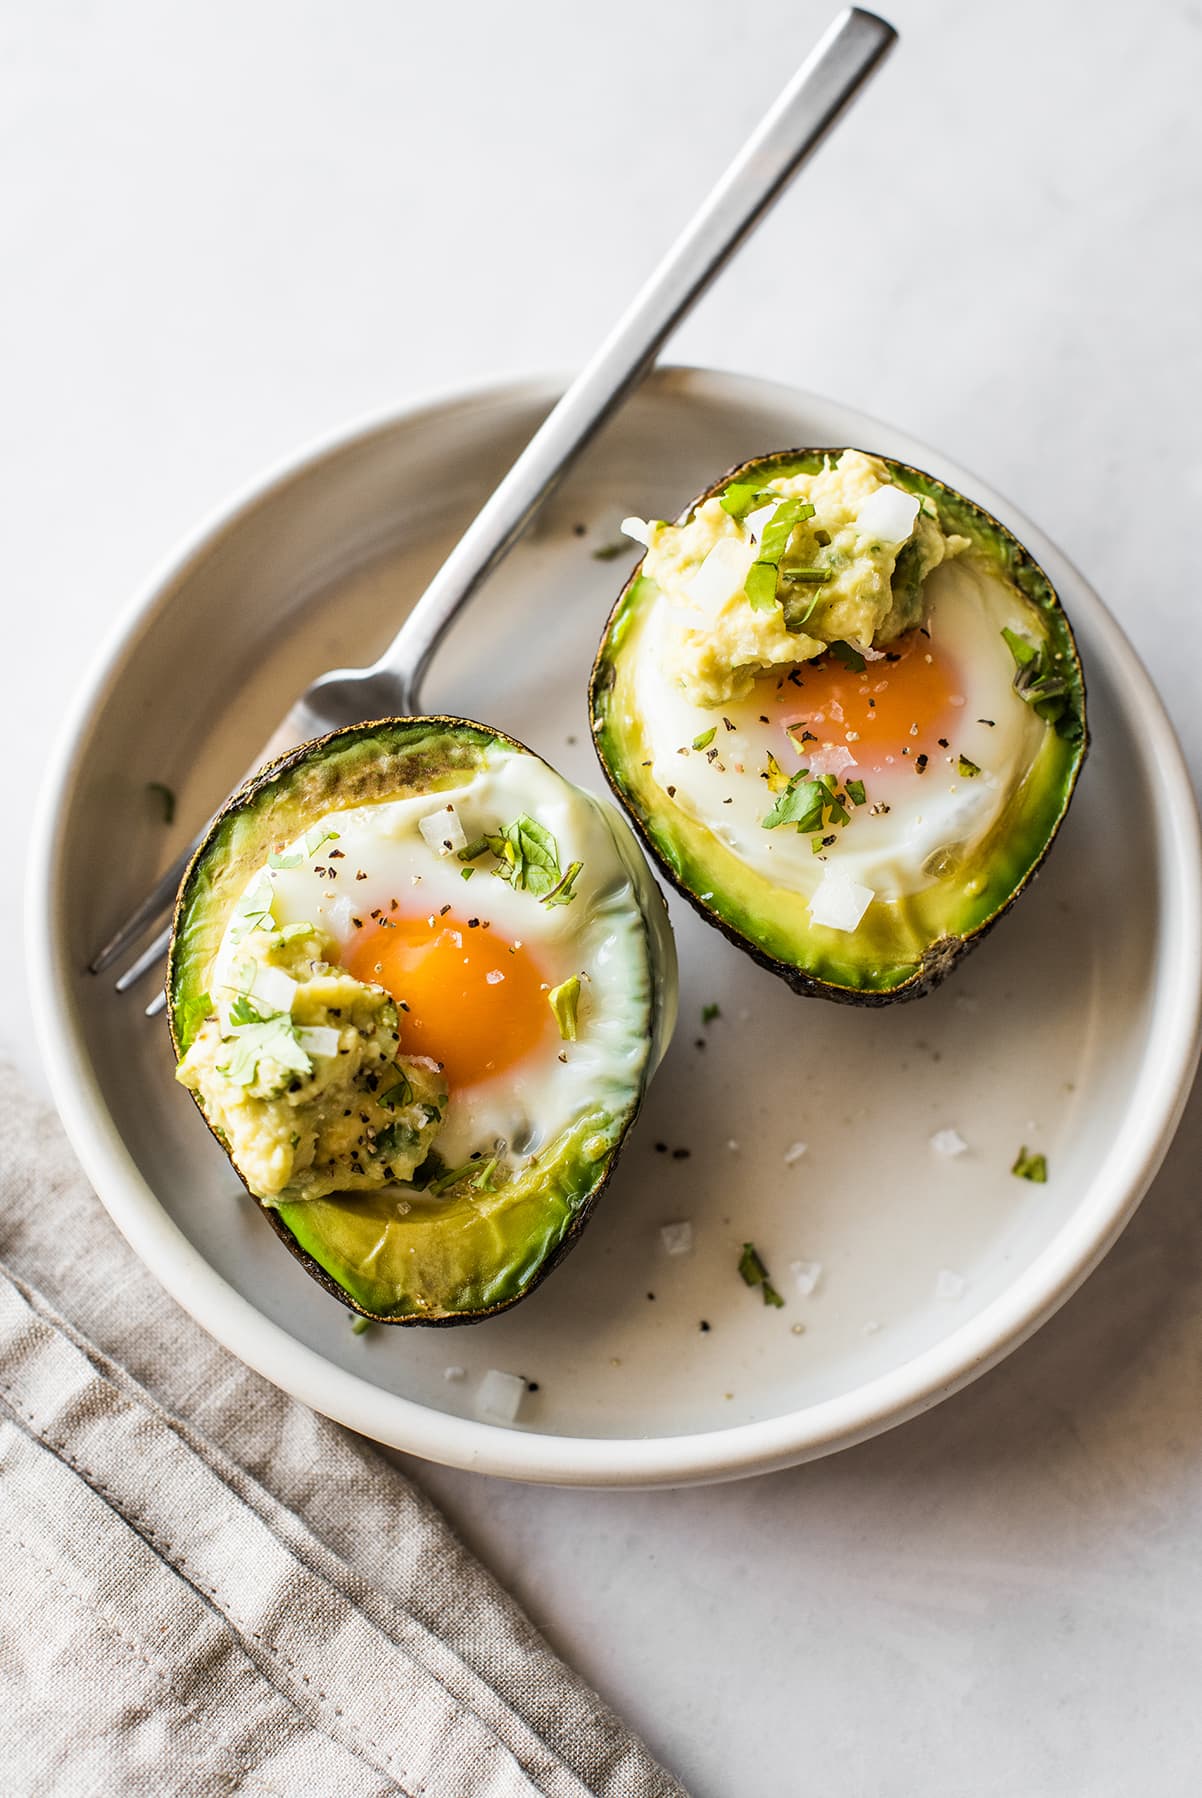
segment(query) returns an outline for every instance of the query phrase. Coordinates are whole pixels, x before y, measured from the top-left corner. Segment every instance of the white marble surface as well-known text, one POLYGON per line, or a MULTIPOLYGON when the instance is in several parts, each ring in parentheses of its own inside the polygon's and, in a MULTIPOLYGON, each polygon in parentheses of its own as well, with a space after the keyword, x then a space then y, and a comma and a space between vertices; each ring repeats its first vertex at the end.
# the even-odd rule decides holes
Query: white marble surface
MULTIPOLYGON (((0 885, 0 931, 14 942, 34 771, 62 702, 146 572, 193 524, 270 461, 356 416, 479 376, 577 364, 828 17, 823 0, 762 0, 753 15, 713 0, 609 0, 604 8, 462 0, 456 8, 215 0, 202 9, 60 1, 0 10, 2 460, 9 876, 0 885)), ((525 1490, 430 1468, 416 1474, 566 1652, 704 1798, 783 1798, 814 1792, 882 1798, 1111 1798, 1196 1792, 1202 1737, 1196 1694, 1202 1654, 1202 1233, 1196 1204, 1202 1109, 1196 1099, 1164 1171, 1119 1249, 1058 1318, 1003 1368, 923 1420, 835 1460, 769 1479, 672 1495, 525 1490)), ((1125 620, 1202 769, 1198 571, 1202 111, 1202 10, 1195 0, 1065 1, 898 0, 903 45, 882 77, 675 344, 676 357, 793 379, 905 424, 983 475, 1045 524, 1125 620)), ((0 1049, 32 1062, 24 1005, 10 1000, 0 1021, 0 1049)), ((1139 880, 1115 820, 1115 880, 1139 880)))

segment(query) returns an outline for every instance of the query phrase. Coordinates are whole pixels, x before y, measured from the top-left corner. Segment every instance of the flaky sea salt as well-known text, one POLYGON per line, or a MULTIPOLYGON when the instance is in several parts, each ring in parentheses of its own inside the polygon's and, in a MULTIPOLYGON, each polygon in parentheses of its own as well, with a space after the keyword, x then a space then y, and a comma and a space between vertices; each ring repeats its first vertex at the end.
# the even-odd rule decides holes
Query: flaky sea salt
POLYGON ((518 1375, 491 1368, 484 1376, 477 1391, 476 1403, 478 1414, 485 1420, 502 1423, 512 1423, 516 1419, 526 1391, 526 1382, 518 1375))
POLYGON ((667 1224, 660 1229, 660 1239, 666 1253, 673 1256, 679 1256, 691 1253, 693 1246, 693 1226, 691 1221, 684 1220, 667 1224))
POLYGON ((819 1262, 798 1260, 789 1263, 789 1270, 793 1277, 799 1292, 804 1296, 811 1296, 818 1286, 823 1270, 823 1265, 819 1262))

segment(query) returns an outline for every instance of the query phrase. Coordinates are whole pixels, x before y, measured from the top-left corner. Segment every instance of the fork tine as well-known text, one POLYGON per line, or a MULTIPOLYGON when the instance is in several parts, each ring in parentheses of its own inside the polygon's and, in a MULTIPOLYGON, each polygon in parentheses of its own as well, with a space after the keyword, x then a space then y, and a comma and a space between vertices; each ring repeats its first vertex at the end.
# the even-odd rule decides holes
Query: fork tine
POLYGON ((148 1018, 154 1018, 166 1009, 166 993, 161 989, 144 1009, 144 1015, 148 1018))
MULTIPOLYGON (((112 938, 106 942, 89 964, 89 973, 98 974, 110 967, 137 938, 173 904, 182 876, 204 833, 198 834, 180 856, 168 869, 112 938)), ((125 977, 117 983, 120 991, 126 990, 129 980, 125 977)))
POLYGON ((118 979, 115 984, 116 990, 121 993, 128 991, 146 973, 156 966, 166 953, 171 937, 171 927, 166 925, 156 936, 144 951, 118 979))

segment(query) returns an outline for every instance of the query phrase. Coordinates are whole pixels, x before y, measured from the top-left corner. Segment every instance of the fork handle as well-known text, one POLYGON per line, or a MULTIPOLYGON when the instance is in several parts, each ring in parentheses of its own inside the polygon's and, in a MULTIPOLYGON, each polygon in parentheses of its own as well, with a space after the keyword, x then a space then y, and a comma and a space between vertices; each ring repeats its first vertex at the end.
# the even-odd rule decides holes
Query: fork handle
POLYGON ((316 718, 349 723, 374 715, 418 713, 422 682, 442 637, 465 604, 517 540, 534 513, 591 438, 648 371, 662 345, 792 179, 896 40, 894 28, 873 14, 854 7, 839 14, 617 324, 555 406, 433 578, 384 654, 368 669, 333 671, 310 688, 316 718))

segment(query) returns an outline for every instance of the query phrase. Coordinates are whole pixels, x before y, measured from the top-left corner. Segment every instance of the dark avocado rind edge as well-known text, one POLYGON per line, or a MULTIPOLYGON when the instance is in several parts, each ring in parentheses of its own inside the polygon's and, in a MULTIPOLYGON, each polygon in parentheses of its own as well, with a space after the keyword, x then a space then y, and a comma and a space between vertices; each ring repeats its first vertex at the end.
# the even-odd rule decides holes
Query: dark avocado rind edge
MULTIPOLYGON (((187 999, 203 990, 197 974, 208 967, 224 927, 224 912, 206 929, 195 908, 225 886, 231 905, 254 867, 261 864, 268 846, 281 846, 303 830, 305 817, 411 790, 430 791, 457 785, 483 763, 485 751, 494 744, 543 760, 517 740, 495 729, 449 715, 429 715, 418 718, 373 720, 347 727, 298 746, 260 769, 230 796, 209 826, 185 872, 176 901, 166 973, 167 1021, 177 1059, 188 1047, 183 1021, 187 999), (312 771, 312 790, 299 805, 293 792, 297 775, 312 771)), ((532 1261, 524 1260, 511 1285, 469 1310, 389 1312, 360 1300, 301 1241, 287 1220, 290 1213, 304 1236, 303 1204, 275 1208, 254 1204, 305 1271, 336 1300, 375 1323, 434 1327, 478 1322, 502 1312, 529 1295, 574 1246, 609 1181, 628 1132, 636 1120, 654 1063, 649 1055, 634 1102, 619 1119, 597 1114, 607 1137, 604 1150, 588 1168, 588 1188, 568 1202, 562 1228, 552 1232, 532 1261)), ((650 926, 644 914, 650 976, 648 1032, 652 1035, 660 997, 650 926)), ((586 1158, 562 1149, 559 1157, 566 1190, 586 1158)), ((371 1195, 348 1195, 344 1206, 362 1208, 371 1195)), ((212 1128, 196 1095, 192 1095, 207 1127, 212 1128)))
MULTIPOLYGON (((633 569, 608 618, 591 673, 589 695, 594 746, 607 781, 661 872, 707 922, 798 993, 869 1008, 924 996, 987 934, 1016 901, 1043 863, 1066 813, 1088 749, 1084 675, 1072 628, 1048 575, 1012 533, 982 507, 928 473, 870 450, 887 465, 898 485, 934 501, 945 529, 970 537, 974 545, 1040 614, 1058 669, 1069 681, 1073 740, 1050 729, 1044 745, 1061 764, 1052 783, 1061 798, 1054 810, 1044 806, 1037 833, 1038 843, 1007 893, 967 930, 939 935, 918 958, 881 970, 880 985, 830 978, 779 954, 753 934, 763 921, 726 916, 712 872, 688 852, 684 829, 674 831, 672 801, 656 790, 653 809, 642 801, 608 711, 622 640, 639 611, 642 559, 633 569)), ((675 521, 683 525, 706 499, 720 495, 731 482, 780 478, 801 472, 817 473, 826 457, 839 456, 848 446, 783 450, 738 463, 688 503, 675 521)))

